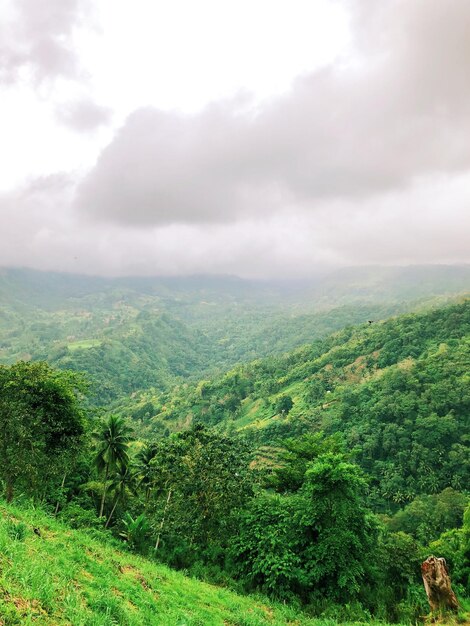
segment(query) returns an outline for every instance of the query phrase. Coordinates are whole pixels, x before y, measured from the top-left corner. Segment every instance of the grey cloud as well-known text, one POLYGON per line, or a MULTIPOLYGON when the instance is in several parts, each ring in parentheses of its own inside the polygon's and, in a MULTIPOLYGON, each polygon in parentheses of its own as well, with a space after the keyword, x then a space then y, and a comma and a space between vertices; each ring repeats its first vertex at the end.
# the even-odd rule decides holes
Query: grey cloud
POLYGON ((258 202, 267 202, 267 208, 277 201, 279 195, 274 181, 261 179, 256 174, 252 177, 247 161, 247 119, 238 116, 226 105, 213 105, 200 115, 190 118, 173 113, 166 113, 151 109, 141 110, 131 115, 113 143, 103 152, 97 167, 79 189, 78 203, 99 217, 106 216, 125 222, 148 223, 170 223, 177 221, 224 221, 241 212, 258 196, 258 202))
POLYGON ((78 132, 89 132, 109 123, 112 116, 112 109, 99 105, 88 99, 83 99, 66 103, 56 109, 56 117, 60 123, 78 132))
POLYGON ((5 16, 0 27, 0 82, 11 83, 16 81, 21 70, 26 68, 37 83, 47 78, 59 76, 76 77, 79 73, 78 61, 71 42, 72 31, 88 14, 91 6, 88 0, 16 0, 7 4, 8 14, 5 10, 5 16))
POLYGON ((470 80, 470 3, 459 0, 396 0, 386 3, 352 2, 355 39, 353 54, 324 69, 298 79, 289 94, 260 105, 253 113, 239 112, 239 101, 218 103, 193 116, 144 108, 133 113, 78 189, 76 208, 96 219, 142 226, 152 224, 224 222, 266 215, 290 207, 315 208, 323 199, 364 198, 409 186, 418 177, 437 172, 453 173, 470 168, 470 80))
POLYGON ((0 249, 0 265, 25 265, 42 269, 56 269, 94 274, 121 275, 155 275, 162 274, 227 273, 250 277, 297 277, 314 275, 322 268, 364 264, 451 263, 469 263, 468 234, 470 227, 470 174, 417 181, 409 189, 366 200, 323 200, 314 213, 280 214, 268 217, 240 219, 237 223, 209 224, 177 224, 143 229, 114 224, 99 225, 91 221, 79 221, 68 209, 74 181, 65 174, 31 181, 24 189, 0 197, 0 231, 2 238, 0 249))

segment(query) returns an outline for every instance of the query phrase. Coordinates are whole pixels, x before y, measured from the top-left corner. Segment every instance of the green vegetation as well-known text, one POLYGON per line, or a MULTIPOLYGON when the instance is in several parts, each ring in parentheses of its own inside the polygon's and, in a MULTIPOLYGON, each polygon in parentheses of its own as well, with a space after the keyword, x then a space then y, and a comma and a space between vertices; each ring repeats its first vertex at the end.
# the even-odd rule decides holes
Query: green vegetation
POLYGON ((295 626, 330 626, 334 621, 319 621, 308 618, 295 609, 269 602, 265 599, 243 597, 228 590, 188 578, 162 565, 158 565, 127 551, 116 543, 97 534, 70 529, 39 510, 0 505, 0 620, 7 626, 26 626, 32 624, 40 626, 70 625, 77 626, 109 626, 114 623, 123 626, 223 626, 229 624, 236 626, 295 626))
POLYGON ((67 347, 70 352, 73 352, 77 350, 84 350, 101 346, 101 341, 97 339, 85 339, 87 340, 76 341, 68 344, 67 347))
POLYGON ((154 399, 154 417, 145 425, 159 433, 164 428, 180 428, 182 422, 198 421, 232 432, 238 431, 257 445, 272 445, 288 437, 306 432, 322 432, 325 436, 338 435, 355 460, 372 478, 370 500, 378 510, 391 511, 421 494, 438 492, 448 487, 463 489, 470 485, 470 467, 469 454, 470 426, 468 416, 470 408, 469 377, 470 349, 470 300, 460 304, 426 313, 403 316, 380 323, 349 329, 283 356, 240 366, 221 377, 192 386, 185 385, 154 399), (292 399, 292 405, 287 413, 280 405, 292 399))
POLYGON ((11 501, 17 487, 35 496, 45 493, 49 481, 73 466, 73 454, 80 445, 85 428, 83 411, 79 403, 78 394, 84 387, 82 379, 76 374, 51 369, 46 363, 28 363, 20 362, 10 367, 0 366, 0 450, 2 461, 0 468, 0 475, 4 485, 7 500, 11 501))
POLYGON ((344 271, 308 282, 295 284, 243 280, 231 277, 147 278, 108 279, 21 270, 0 270, 0 363, 10 364, 20 360, 45 360, 56 367, 86 372, 91 383, 90 403, 103 406, 126 403, 129 396, 145 390, 163 391, 184 380, 198 379, 229 368, 238 363, 288 351, 350 325, 381 319, 419 306, 428 306, 464 291, 470 283, 470 270, 465 267, 367 268, 344 271))
MULTIPOLYGON (((75 287, 59 277, 42 275, 50 300, 22 274, 0 315, 0 340, 6 365, 0 366, 0 486, 8 503, 0 506, 0 623, 15 624, 314 624, 393 622, 413 623, 428 611, 419 565, 431 553, 446 557, 462 610, 455 620, 465 621, 470 579, 470 420, 470 300, 461 297, 446 307, 425 306, 416 312, 380 321, 364 314, 409 307, 411 303, 367 302, 367 294, 378 291, 373 273, 361 272, 362 285, 332 293, 317 286, 318 309, 305 311, 308 289, 287 292, 285 286, 250 285, 234 280, 75 280, 75 287), (277 353, 281 346, 295 347, 307 330, 315 340, 284 354, 277 353), (249 359, 253 349, 265 357, 226 370, 233 361, 249 359), (282 607, 255 596, 249 598, 234 594, 264 594, 282 607), (192 580, 165 568, 163 563, 190 575, 192 580), (343 329, 324 338, 328 326, 343 329), (277 307, 275 301, 282 291, 285 302, 277 307), (346 325, 359 316, 359 326, 346 325)), ((0 279, 0 294, 12 276, 8 273, 0 279)))

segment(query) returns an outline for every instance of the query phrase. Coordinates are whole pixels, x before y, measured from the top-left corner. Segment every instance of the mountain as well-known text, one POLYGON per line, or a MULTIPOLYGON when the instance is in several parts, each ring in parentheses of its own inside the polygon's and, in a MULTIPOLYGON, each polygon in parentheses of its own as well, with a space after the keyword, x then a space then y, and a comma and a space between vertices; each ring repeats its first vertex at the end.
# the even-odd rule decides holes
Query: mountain
POLYGON ((361 323, 368 319, 379 320, 401 312, 442 302, 470 288, 470 268, 466 266, 429 266, 404 268, 358 268, 339 271, 307 281, 251 281, 227 276, 154 277, 103 278, 19 269, 0 270, 0 363, 9 364, 21 359, 43 359, 56 366, 85 372, 91 382, 91 402, 101 405, 119 401, 128 396, 147 389, 165 390, 182 380, 211 376, 238 363, 287 351, 349 325, 361 323))
POLYGON ((272 447, 287 437, 304 433, 322 432, 324 436, 338 437, 354 458, 372 478, 371 493, 378 507, 385 508, 411 500, 420 493, 435 493, 447 487, 464 490, 470 483, 470 377, 470 300, 464 299, 460 304, 348 328, 289 353, 238 366, 224 375, 192 385, 186 384, 160 395, 143 394, 137 405, 123 405, 122 412, 142 421, 142 427, 153 431, 178 430, 196 420, 230 432, 239 431, 261 448, 263 457, 275 455, 272 447))

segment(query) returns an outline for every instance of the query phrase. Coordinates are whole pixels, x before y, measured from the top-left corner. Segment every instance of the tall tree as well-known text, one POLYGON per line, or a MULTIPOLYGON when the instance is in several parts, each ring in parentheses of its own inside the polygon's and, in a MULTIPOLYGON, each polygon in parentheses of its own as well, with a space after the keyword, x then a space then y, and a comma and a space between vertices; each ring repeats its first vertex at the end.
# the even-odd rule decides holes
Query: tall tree
POLYGON ((103 516, 108 484, 110 473, 120 467, 126 467, 129 462, 128 450, 131 430, 122 418, 112 415, 102 425, 101 429, 94 435, 97 442, 97 448, 95 458, 95 463, 98 471, 103 477, 103 488, 100 506, 99 517, 103 516))
POLYGON ((141 449, 136 456, 136 468, 138 476, 138 486, 144 489, 145 504, 147 506, 152 486, 155 482, 155 470, 152 462, 156 455, 158 450, 157 446, 154 444, 146 444, 141 449))
POLYGON ((115 510, 119 502, 124 500, 127 492, 135 493, 136 480, 136 476, 129 463, 125 465, 119 465, 116 472, 112 478, 110 489, 113 492, 114 498, 113 506, 105 524, 105 529, 109 526, 115 510))
POLYGON ((81 405, 81 397, 86 388, 82 376, 72 372, 55 370, 44 362, 20 362, 10 366, 0 366, 0 452, 2 460, 0 467, 0 475, 4 484, 7 501, 12 499, 17 485, 33 496, 44 495, 45 486, 58 475, 76 452, 84 432, 85 413, 81 405))
POLYGON ((357 596, 361 583, 365 578, 377 536, 377 526, 363 504, 364 480, 358 467, 346 462, 341 454, 326 453, 307 465, 302 486, 295 494, 283 495, 266 493, 254 499, 240 517, 239 531, 232 544, 232 552, 236 567, 247 583, 284 598, 296 594, 302 596, 305 600, 326 597, 339 601, 357 596))
POLYGON ((246 444, 238 439, 221 435, 200 425, 196 425, 190 429, 161 442, 152 463, 155 470, 155 481, 152 490, 153 525, 157 530, 156 544, 160 544, 160 537, 169 545, 184 544, 194 550, 205 550, 212 545, 224 545, 234 530, 234 511, 252 495, 252 478, 249 468, 250 455, 246 444))

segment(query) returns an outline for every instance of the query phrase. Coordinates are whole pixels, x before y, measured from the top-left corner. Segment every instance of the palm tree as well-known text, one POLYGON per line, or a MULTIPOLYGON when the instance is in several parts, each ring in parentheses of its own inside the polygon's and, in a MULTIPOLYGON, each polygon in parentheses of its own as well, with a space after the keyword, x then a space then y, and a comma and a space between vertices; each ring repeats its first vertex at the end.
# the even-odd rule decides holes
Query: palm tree
POLYGON ((139 476, 139 486, 144 488, 145 498, 145 504, 148 504, 151 489, 155 481, 155 469, 152 463, 153 459, 155 459, 158 449, 155 444, 146 444, 141 449, 136 456, 137 462, 137 469, 139 476))
POLYGON ((114 501, 112 509, 105 524, 105 529, 109 526, 112 517, 119 501, 123 499, 127 490, 135 494, 136 476, 130 465, 119 465, 110 485, 110 489, 114 494, 114 501))
POLYGON ((97 442, 97 450, 95 458, 95 462, 98 472, 103 475, 103 491, 101 501, 99 517, 103 516, 108 480, 110 472, 120 467, 126 467, 129 462, 128 450, 131 430, 122 418, 112 415, 104 422, 100 431, 94 435, 97 442))

